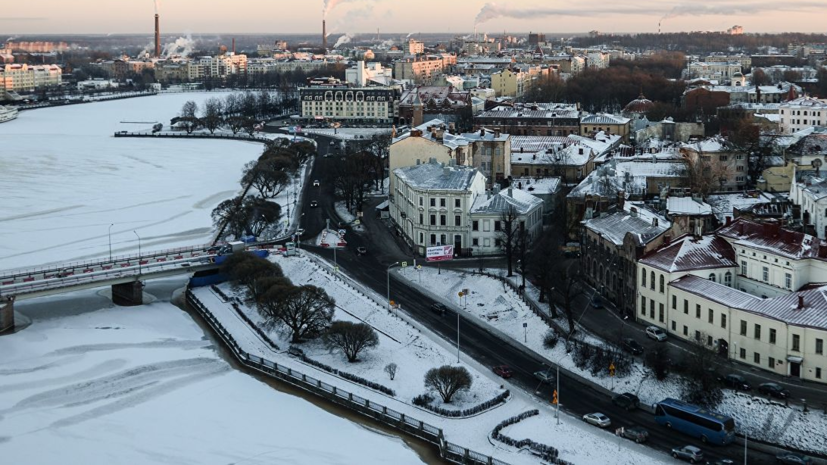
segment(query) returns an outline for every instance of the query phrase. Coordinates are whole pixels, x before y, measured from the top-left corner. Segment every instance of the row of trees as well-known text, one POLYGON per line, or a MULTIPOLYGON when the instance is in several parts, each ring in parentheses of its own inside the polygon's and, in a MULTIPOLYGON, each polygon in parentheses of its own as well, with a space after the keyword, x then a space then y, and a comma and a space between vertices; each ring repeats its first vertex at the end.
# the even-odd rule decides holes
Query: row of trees
MULTIPOLYGON (((610 39, 613 44, 623 47, 643 49, 657 49, 681 51, 692 54, 714 53, 723 50, 732 50, 747 53, 755 53, 760 52, 762 47, 772 47, 784 49, 791 43, 824 43, 827 39, 826 34, 789 33, 755 34, 732 35, 721 32, 686 32, 672 33, 665 33, 646 33, 627 35, 612 35, 610 39)), ((604 44, 608 41, 605 35, 575 37, 573 41, 577 46, 586 47, 604 44)), ((668 20, 664 25, 668 27, 668 20)))
POLYGON ((221 236, 232 235, 237 238, 247 234, 257 237, 280 219, 282 212, 282 206, 273 200, 286 189, 303 164, 309 160, 316 152, 315 146, 309 142, 291 142, 286 139, 277 139, 267 145, 262 155, 257 159, 245 165, 241 181, 244 194, 221 202, 212 212, 213 224, 222 232, 221 236), (250 188, 257 190, 257 195, 249 195, 250 188))
POLYGON ((243 293, 247 299, 255 303, 257 310, 264 320, 263 326, 268 330, 283 329, 289 331, 292 344, 319 338, 329 350, 340 350, 351 363, 358 361, 358 356, 367 349, 375 347, 379 344, 378 334, 368 324, 345 321, 333 321, 334 310, 336 305, 335 300, 326 293, 324 289, 310 285, 295 286, 284 274, 278 265, 266 259, 247 253, 233 253, 222 265, 222 270, 230 279, 235 290, 243 293))
POLYGON ((390 134, 377 134, 365 139, 356 139, 347 142, 347 146, 343 157, 339 159, 327 159, 326 162, 339 164, 336 168, 326 170, 329 176, 326 181, 333 186, 336 196, 344 201, 347 209, 352 213, 361 209, 362 204, 370 192, 374 190, 380 190, 385 177, 385 167, 387 163, 391 139, 390 134))
POLYGON ((178 116, 179 121, 188 133, 203 127, 213 133, 221 127, 227 127, 235 134, 243 131, 252 135, 260 121, 283 115, 286 110, 290 108, 280 94, 274 94, 265 89, 258 92, 231 93, 222 99, 217 97, 210 98, 205 101, 202 110, 195 101, 187 101, 183 106, 178 116))

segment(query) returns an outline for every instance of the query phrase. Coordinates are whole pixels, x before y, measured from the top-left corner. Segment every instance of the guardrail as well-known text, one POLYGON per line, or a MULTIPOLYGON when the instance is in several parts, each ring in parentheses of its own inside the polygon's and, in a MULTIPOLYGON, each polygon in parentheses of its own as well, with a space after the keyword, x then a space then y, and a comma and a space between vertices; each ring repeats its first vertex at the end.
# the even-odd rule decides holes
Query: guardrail
POLYGON ((114 137, 152 138, 180 138, 203 139, 219 139, 245 141, 268 143, 274 141, 269 138, 258 136, 252 136, 245 134, 228 134, 224 133, 218 134, 196 133, 178 133, 160 132, 156 133, 138 132, 118 131, 114 133, 114 137))
POLYGON ((286 382, 294 386, 343 406, 355 412, 378 421, 402 432, 416 437, 439 447, 441 457, 454 463, 476 465, 509 465, 494 458, 446 441, 442 429, 426 423, 415 418, 331 385, 295 370, 249 353, 242 349, 232 335, 197 297, 189 288, 186 292, 186 301, 207 323, 242 365, 266 375, 286 382))

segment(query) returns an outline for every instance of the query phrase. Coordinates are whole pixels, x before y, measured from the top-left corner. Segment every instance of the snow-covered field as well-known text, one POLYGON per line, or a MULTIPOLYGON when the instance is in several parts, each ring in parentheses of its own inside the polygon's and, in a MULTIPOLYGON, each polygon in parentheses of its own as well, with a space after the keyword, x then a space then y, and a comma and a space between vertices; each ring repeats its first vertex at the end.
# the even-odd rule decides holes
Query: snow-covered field
POLYGON ((34 110, 21 112, 17 120, 0 125, 0 199, 0 262, 3 269, 30 267, 48 263, 101 257, 109 254, 109 226, 111 225, 112 255, 137 253, 139 235, 142 250, 160 249, 207 243, 211 239, 212 223, 210 215, 213 206, 238 193, 242 166, 262 153, 261 143, 214 140, 188 140, 113 138, 113 132, 143 130, 158 122, 169 123, 188 99, 201 103, 209 97, 222 97, 220 93, 163 94, 165 95, 34 110))
MULTIPOLYGON (((397 276, 407 280, 456 307, 463 308, 480 322, 489 325, 514 341, 541 355, 551 362, 558 363, 564 369, 614 392, 632 392, 639 396, 641 403, 651 405, 668 397, 680 398, 682 391, 681 379, 673 374, 660 383, 638 359, 628 376, 617 378, 592 376, 589 371, 578 368, 566 353, 562 341, 551 351, 543 347, 543 336, 549 327, 528 308, 511 289, 496 279, 467 272, 448 270, 439 271, 431 267, 424 267, 419 271, 409 270, 397 271, 397 276), (460 302, 456 292, 462 289, 469 289, 470 293, 467 299, 460 302), (524 322, 528 324, 526 329, 521 326, 524 322)), ((827 413, 817 408, 805 414, 798 408, 791 408, 728 390, 724 390, 724 400, 717 410, 736 419, 738 432, 768 442, 827 455, 827 438, 822 432, 827 430, 827 413)), ((586 339, 593 344, 601 344, 595 337, 590 336, 586 339)))
POLYGON ((167 302, 130 308, 88 307, 88 301, 102 301, 92 290, 50 299, 47 305, 64 316, 36 318, 29 328, 0 338, 0 451, 4 463, 48 464, 61 463, 106 464, 146 464, 223 463, 265 464, 280 463, 307 464, 415 464, 423 461, 399 439, 382 435, 322 410, 303 399, 279 392, 254 378, 233 369, 216 353, 216 348, 188 315, 167 302), (80 307, 69 313, 64 310, 76 305, 80 307))

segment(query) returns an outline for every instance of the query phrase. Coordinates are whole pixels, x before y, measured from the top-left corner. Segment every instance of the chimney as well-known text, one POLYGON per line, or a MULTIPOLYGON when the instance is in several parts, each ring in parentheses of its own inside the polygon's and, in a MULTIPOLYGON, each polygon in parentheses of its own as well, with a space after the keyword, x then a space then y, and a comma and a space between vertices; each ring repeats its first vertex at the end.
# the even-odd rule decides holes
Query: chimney
POLYGON ((325 51, 327 50, 327 43, 326 24, 326 20, 323 20, 323 32, 322 30, 323 37, 322 46, 325 51))
POLYGON ((799 310, 804 308, 804 296, 800 294, 798 296, 798 302, 797 309, 799 309, 799 310))
POLYGON ((159 19, 159 15, 155 13, 155 58, 159 58, 161 54, 160 31, 159 19))
POLYGON ((732 217, 728 216, 726 218, 726 226, 730 226, 732 222, 732 217))

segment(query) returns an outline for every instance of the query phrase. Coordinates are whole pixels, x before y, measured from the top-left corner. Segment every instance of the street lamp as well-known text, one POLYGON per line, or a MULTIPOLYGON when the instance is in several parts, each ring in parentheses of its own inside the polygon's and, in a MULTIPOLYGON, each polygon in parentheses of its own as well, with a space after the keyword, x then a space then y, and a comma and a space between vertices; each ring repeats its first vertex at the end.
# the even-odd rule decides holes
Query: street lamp
POLYGON ((111 234, 111 229, 114 225, 114 223, 112 224, 110 224, 108 229, 109 247, 109 260, 111 263, 112 259, 112 253, 111 234))
POLYGON ((138 255, 139 269, 139 275, 143 274, 142 273, 141 262, 141 239, 140 237, 134 229, 133 232, 136 236, 138 239, 138 247, 139 251, 138 255))
POLYGON ((399 262, 395 262, 388 266, 387 271, 387 302, 388 310, 390 313, 390 269, 394 266, 399 265, 399 262))

